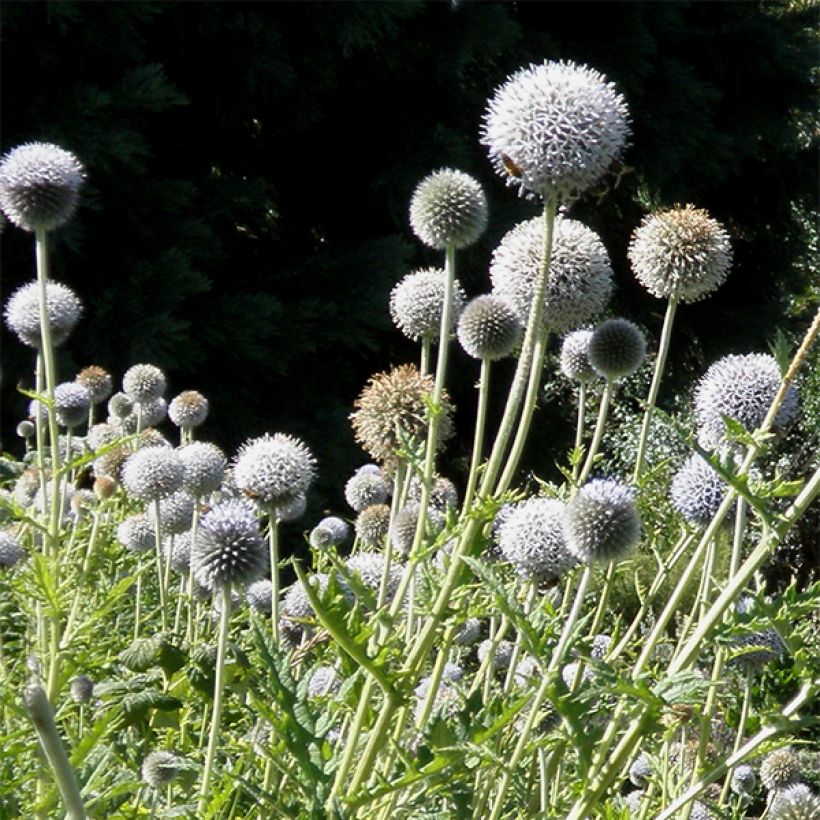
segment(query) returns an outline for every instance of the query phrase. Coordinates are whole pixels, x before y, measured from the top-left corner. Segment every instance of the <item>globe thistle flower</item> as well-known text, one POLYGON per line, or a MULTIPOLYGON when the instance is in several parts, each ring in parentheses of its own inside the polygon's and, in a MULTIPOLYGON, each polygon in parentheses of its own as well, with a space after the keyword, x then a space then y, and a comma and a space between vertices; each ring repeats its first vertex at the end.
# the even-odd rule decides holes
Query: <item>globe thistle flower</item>
POLYGON ((640 538, 640 521, 635 504, 635 490, 611 479, 596 479, 584 485, 566 507, 564 521, 564 532, 568 549, 582 563, 618 561, 640 538))
POLYGON ((593 659, 602 660, 606 657, 612 642, 612 636, 603 633, 594 635, 590 654, 593 659))
POLYGON ((117 447, 93 460, 93 469, 95 477, 100 478, 107 477, 119 483, 121 479, 123 469, 128 459, 132 454, 130 450, 125 447, 117 447))
POLYGON ((142 763, 142 779, 150 786, 154 788, 161 788, 174 780, 178 775, 183 761, 175 754, 165 751, 155 751, 148 754, 142 763))
MULTIPOLYGON (((313 607, 301 581, 296 581, 287 591, 283 599, 282 614, 290 619, 301 620, 315 617, 313 607)), ((308 581, 316 590, 319 595, 324 595, 328 584, 328 576, 323 573, 316 573, 308 576, 308 581)))
POLYGON ((80 489, 75 492, 71 498, 70 506, 73 515, 78 519, 82 518, 97 507, 97 498, 91 490, 85 489, 80 489))
POLYGON ((134 402, 128 395, 123 392, 118 392, 111 397, 108 403, 107 408, 109 415, 117 419, 123 419, 132 414, 134 407, 134 402))
POLYGON ((785 789, 797 783, 802 774, 802 769, 798 757, 790 747, 783 747, 770 752, 762 763, 759 771, 761 783, 768 791, 785 789))
MULTIPOLYGON (((408 555, 412 548, 421 511, 421 505, 411 502, 399 511, 395 518, 391 532, 391 542, 393 547, 400 556, 404 557, 408 555)), ((443 516, 435 508, 429 507, 426 518, 426 536, 432 538, 442 530, 444 525, 443 516)))
MULTIPOLYGON (((745 635, 732 639, 729 645, 730 649, 740 652, 735 656, 729 658, 728 663, 749 672, 760 671, 784 654, 786 648, 778 632, 773 629, 767 629, 751 635, 745 635)), ((742 614, 750 612, 754 606, 754 599, 749 596, 744 596, 736 605, 736 611, 742 614)))
MULTIPOLYGON (((608 304, 612 291, 612 267, 606 250, 598 235, 576 220, 556 217, 553 241, 542 319, 543 325, 558 333, 570 331, 594 319, 608 304)), ((526 326, 533 300, 536 282, 544 265, 543 219, 537 217, 518 224, 505 235, 493 253, 490 265, 490 275, 494 294, 503 298, 511 305, 521 325, 526 326)))
MULTIPOLYGON (((724 438, 724 424, 722 416, 727 416, 741 423, 750 433, 762 425, 781 383, 781 374, 774 358, 766 354, 727 355, 711 365, 696 387, 694 395, 694 404, 701 445, 708 449, 715 449, 724 438)), ((798 390, 791 384, 775 418, 774 427, 782 429, 788 426, 796 417, 799 405, 798 390)))
POLYGON ((54 390, 55 414, 59 425, 70 428, 75 427, 87 421, 91 400, 89 391, 80 384, 73 382, 66 382, 56 386, 54 390))
POLYGON ((25 419, 18 423, 16 429, 16 433, 20 438, 29 439, 35 435, 36 429, 35 425, 27 419, 25 419))
MULTIPOLYGON (((384 567, 385 556, 381 553, 373 552, 363 552, 348 558, 344 565, 349 575, 358 577, 362 584, 374 592, 378 594, 384 567)), ((397 591, 402 579, 403 567, 391 562, 387 584, 387 600, 392 599, 397 591)), ((339 585, 345 586, 341 579, 339 585)))
POLYGON ((31 232, 38 230, 52 231, 68 222, 75 212, 79 199, 79 191, 84 179, 83 167, 72 153, 51 143, 33 142, 23 144, 9 151, 0 161, 0 207, 9 221, 18 227, 31 232))
POLYGON ((638 789, 630 792, 622 798, 624 804, 629 812, 630 816, 639 817, 641 810, 641 802, 645 795, 645 790, 638 789))
POLYGON ((693 801, 690 811, 690 820, 712 820, 713 816, 706 806, 699 801, 693 801))
POLYGON ((532 193, 542 197, 552 192, 562 202, 574 199, 597 182, 623 153, 630 132, 628 110, 624 99, 602 74, 586 66, 566 61, 546 61, 542 64, 532 64, 509 77, 496 91, 484 116, 481 141, 488 149, 491 163, 508 185, 519 188, 521 195, 532 193))
POLYGON ((314 698, 327 696, 333 694, 339 690, 341 683, 336 669, 331 666, 319 666, 312 673, 308 685, 308 697, 314 698))
POLYGON ((606 320, 595 329, 589 343, 588 353, 590 363, 595 370, 608 379, 613 380, 621 379, 634 373, 644 361, 646 353, 646 340, 642 331, 630 321, 620 318, 606 320))
MULTIPOLYGON (((178 535, 191 529, 195 504, 194 498, 184 490, 179 490, 159 500, 159 522, 161 533, 165 535, 178 535)), ((156 511, 152 506, 149 511, 149 519, 153 527, 157 527, 156 511)))
POLYGON ((645 787, 649 779, 652 775, 652 768, 648 759, 645 754, 641 753, 632 763, 629 769, 629 779, 636 787, 645 787))
POLYGON ((380 473, 364 472, 357 472, 347 481, 344 491, 346 501, 354 511, 358 513, 370 506, 384 504, 390 492, 390 486, 380 473))
POLYGON ((177 450, 184 469, 182 483, 183 489, 198 499, 218 490, 222 482, 227 465, 227 461, 224 454, 220 448, 210 442, 193 442, 177 450))
POLYGON ((272 605, 272 582, 268 579, 264 578, 253 582, 246 588, 246 596, 249 606, 258 613, 270 616, 272 605))
POLYGON ((75 703, 84 704, 90 701, 93 694, 94 683, 90 678, 84 675, 76 676, 71 682, 70 687, 70 694, 71 698, 75 703))
POLYGON ((22 560, 26 554, 15 535, 9 529, 0 529, 0 568, 5 569, 11 568, 22 560))
POLYGON ((141 512, 125 519, 117 526, 117 539, 127 551, 141 553, 153 550, 155 546, 155 534, 154 529, 147 515, 141 512))
MULTIPOLYGON (((445 663, 444 667, 442 670, 440 683, 446 684, 457 683, 463 678, 464 672, 462 667, 453 663, 445 663)), ((426 697, 429 691, 432 676, 424 676, 414 690, 416 697, 422 699, 426 697)))
MULTIPOLYGON (((38 491, 41 485, 41 475, 38 469, 29 468, 23 471, 15 483, 13 494, 14 501, 22 507, 26 508, 31 506, 38 491)), ((49 474, 47 470, 45 478, 49 478, 49 474)))
POLYGON ((481 621, 477 618, 469 618, 462 624, 461 624, 453 636, 453 643, 457 646, 471 646, 477 641, 481 633, 481 621))
MULTIPOLYGON (((455 716, 461 707, 463 698, 454 685, 442 684, 439 687, 434 698, 430 713, 430 717, 451 718, 455 716)), ((416 704, 414 710, 414 719, 417 723, 421 718, 423 714, 426 697, 416 697, 416 704)))
POLYGON ((109 373, 99 366, 91 365, 81 370, 75 378, 76 382, 81 385, 88 391, 91 403, 97 405, 105 401, 111 396, 112 390, 112 379, 109 373))
POLYGON ((820 815, 820 797, 814 794, 807 785, 800 783, 774 792, 770 810, 770 817, 774 820, 816 820, 820 815))
POLYGON ((307 500, 306 495, 302 493, 275 506, 275 514, 278 521, 283 522, 291 522, 299 519, 304 515, 307 508, 307 500))
MULTIPOLYGON (((446 281, 445 272, 440 269, 429 268, 413 272, 405 276, 391 291, 390 302, 390 312, 394 323, 401 332, 410 339, 416 341, 425 338, 435 342, 439 335, 446 293, 446 281)), ((454 326, 463 308, 466 298, 459 281, 454 281, 452 295, 453 305, 452 322, 454 326)))
POLYGON ((574 555, 569 551, 564 533, 563 523, 566 506, 558 500, 543 498, 532 498, 515 507, 500 528, 498 539, 501 555, 512 565, 519 575, 525 578, 559 578, 577 563, 574 555))
POLYGON ((308 447, 299 439, 279 432, 272 436, 268 435, 246 441, 240 449, 233 464, 233 478, 238 488, 248 496, 265 505, 281 506, 306 493, 315 475, 316 461, 308 447))
MULTIPOLYGON (((354 404, 355 412, 350 416, 356 440, 372 458, 391 468, 397 463, 396 452, 407 444, 411 446, 419 445, 426 438, 428 425, 426 401, 434 392, 434 380, 430 375, 422 376, 414 365, 408 364, 397 367, 386 373, 379 373, 371 378, 354 404)), ((454 433, 452 418, 454 408, 445 392, 442 397, 443 412, 440 416, 437 445, 439 449, 454 433)))
MULTIPOLYGON (((39 298, 40 294, 38 281, 33 281, 22 286, 13 293, 6 305, 5 312, 6 324, 24 345, 37 349, 41 347, 40 307, 39 298)), ((71 289, 64 285, 56 282, 47 282, 46 287, 46 311, 52 345, 56 347, 64 343, 82 316, 82 305, 79 299, 71 289)))
POLYGON ((749 796, 753 793, 757 779, 753 768, 747 764, 741 764, 733 769, 730 784, 731 791, 738 795, 749 796))
POLYGON ((365 545, 372 548, 382 546, 388 534, 390 525, 390 507, 383 504, 369 507, 363 510, 358 516, 355 522, 355 529, 356 537, 365 545))
POLYGON ((697 454, 692 454, 684 463, 674 476, 670 486, 670 494, 673 506, 688 523, 698 526, 706 525, 718 510, 726 495, 727 485, 707 461, 697 454))
POLYGON ((206 420, 209 410, 209 402, 199 391, 189 390, 181 393, 172 400, 168 408, 168 415, 174 425, 185 430, 190 430, 199 426, 206 420))
POLYGON ((442 169, 429 175, 418 184, 412 196, 410 207, 410 221, 413 232, 425 244, 436 249, 443 250, 449 245, 457 249, 466 247, 474 243, 485 230, 487 223, 487 200, 481 185, 468 174, 451 169, 442 169))
MULTIPOLYGON (((568 689, 572 688, 577 673, 579 662, 571 662, 563 667, 561 672, 562 680, 568 689)), ((591 680, 594 676, 593 671, 585 665, 581 674, 581 683, 585 683, 591 680)))
POLYGON ((163 553, 168 558, 171 568, 176 572, 182 575, 187 575, 190 569, 190 560, 192 548, 191 532, 184 532, 167 538, 163 542, 163 553))
POLYGON ((99 423, 92 426, 88 431, 86 438, 86 444, 90 450, 95 451, 100 449, 116 441, 119 437, 117 432, 109 423, 99 423))
POLYGON ((312 547, 322 550, 339 545, 348 538, 350 530, 349 525, 344 521, 337 517, 331 516, 323 519, 318 524, 311 532, 309 537, 309 541, 312 547))
POLYGON ((518 317, 509 302, 495 294, 487 294, 476 297, 465 306, 458 321, 457 336, 462 347, 470 357, 482 360, 493 361, 505 358, 511 354, 520 339, 523 329, 518 317))
POLYGON ((140 414, 138 418, 143 429, 153 427, 160 424, 167 416, 168 405, 164 398, 158 397, 145 403, 137 403, 137 409, 140 414))
POLYGON ((135 403, 144 405, 164 395, 166 388, 166 379, 164 373, 157 367, 151 364, 137 364, 128 369, 123 377, 123 389, 126 394, 135 403))
MULTIPOLYGON (((430 506, 444 515, 448 509, 457 509, 459 502, 458 492, 451 480, 443 476, 435 475, 432 482, 430 496, 430 506)), ((414 475, 407 484, 407 501, 421 502, 423 483, 418 475, 414 475)))
POLYGON ((656 297, 668 299, 676 293, 683 302, 690 303, 700 300, 718 288, 727 278, 733 260, 728 234, 720 223, 710 217, 707 211, 686 205, 646 216, 631 238, 628 250, 628 257, 634 273, 643 286, 656 297))
POLYGON ((240 500, 228 500, 215 505, 202 519, 191 554, 191 566, 197 581, 203 586, 210 589, 236 585, 245 586, 261 577, 267 569, 267 553, 264 539, 260 531, 254 508, 250 503, 240 500))
POLYGON ((490 639, 486 639, 479 644, 477 651, 477 655, 479 663, 483 664, 488 656, 491 656, 489 663, 492 670, 505 670, 509 667, 512 657, 514 646, 512 641, 502 640, 494 646, 494 642, 490 639))
POLYGON ((589 355, 589 347, 593 332, 586 329, 580 329, 567 334, 563 339, 560 354, 560 370, 568 379, 582 383, 586 383, 595 378, 596 373, 590 362, 589 355))
POLYGON ((155 501, 171 495, 181 487, 184 474, 183 462, 177 453, 163 447, 147 447, 136 452, 128 458, 122 470, 122 480, 126 490, 133 498, 143 502, 155 501))

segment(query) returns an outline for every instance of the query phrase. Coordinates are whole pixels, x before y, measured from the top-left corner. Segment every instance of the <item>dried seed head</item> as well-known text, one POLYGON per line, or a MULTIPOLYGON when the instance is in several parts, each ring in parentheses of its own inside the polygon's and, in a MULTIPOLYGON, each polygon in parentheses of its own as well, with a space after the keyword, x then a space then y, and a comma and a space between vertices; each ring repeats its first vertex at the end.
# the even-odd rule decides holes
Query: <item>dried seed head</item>
POLYGON ((209 402, 200 392, 189 390, 181 393, 172 400, 168 408, 168 414, 173 424, 185 430, 189 430, 199 426, 206 420, 209 410, 209 402))
POLYGON ((97 405, 107 400, 112 392, 112 379, 109 373, 99 366, 91 365, 80 371, 75 378, 75 381, 87 389, 90 395, 92 404, 97 405))
POLYGON ((355 530, 357 538, 365 545, 372 548, 382 547, 388 534, 390 522, 390 507, 382 504, 366 508, 359 514, 355 522, 355 530))
POLYGON ((773 751, 765 758, 760 767, 760 778, 763 785, 768 791, 784 789, 797 783, 802 775, 802 769, 798 757, 790 747, 784 747, 773 751))
POLYGON ((105 500, 112 497, 118 485, 116 480, 108 476, 100 476, 95 479, 93 486, 93 492, 98 500, 105 500))

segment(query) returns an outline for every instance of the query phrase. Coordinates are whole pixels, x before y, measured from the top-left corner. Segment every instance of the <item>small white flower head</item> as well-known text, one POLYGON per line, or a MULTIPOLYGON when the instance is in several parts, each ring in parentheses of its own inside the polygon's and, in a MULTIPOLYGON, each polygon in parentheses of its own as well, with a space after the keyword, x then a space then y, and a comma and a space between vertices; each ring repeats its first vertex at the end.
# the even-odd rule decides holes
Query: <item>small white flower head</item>
POLYGON ((245 500, 229 500, 217 504, 202 518, 191 554, 191 566, 196 579, 204 588, 213 589, 228 586, 246 586, 266 573, 268 563, 265 541, 260 531, 254 506, 245 500))
POLYGON ((302 493, 292 498, 275 505, 275 514, 278 521, 283 522, 289 522, 298 520, 305 514, 307 507, 307 499, 305 494, 302 493))
POLYGON ((652 775, 652 769, 649 760, 642 752, 633 762, 629 769, 629 779, 634 785, 641 788, 646 786, 649 779, 652 775))
POLYGON ((494 168, 510 186, 518 187, 522 195, 531 192, 541 197, 554 192, 560 201, 572 200, 596 183, 622 154, 630 132, 628 110, 623 97, 602 74, 586 66, 566 61, 547 61, 542 64, 532 64, 509 77, 496 91, 489 103, 484 118, 481 141, 487 148, 494 168))
MULTIPOLYGON (((191 529, 195 504, 195 498, 183 489, 181 489, 159 500, 159 525, 162 535, 178 535, 191 529)), ((157 527, 156 511, 153 504, 148 512, 150 522, 153 527, 157 527)))
POLYGON ((457 646, 470 646, 477 642, 481 632, 481 621, 477 618, 469 618, 458 628, 453 637, 453 643, 457 646))
POLYGON ((269 579, 263 578, 253 582, 246 588, 246 596, 249 606, 255 611, 264 615, 270 615, 272 607, 272 584, 269 579))
POLYGON ((117 539, 127 551, 138 553, 143 553, 155 549, 155 534, 154 529, 147 515, 143 513, 138 513, 123 520, 117 527, 117 539))
POLYGON ((150 786, 154 788, 160 788, 171 782, 178 776, 182 760, 175 754, 165 751, 155 751, 148 754, 142 763, 142 779, 150 786))
POLYGON ((216 491, 221 485, 227 465, 227 461, 223 452, 214 444, 207 442, 193 442, 177 450, 184 467, 182 486, 187 492, 196 497, 200 498, 216 491))
MULTIPOLYGON (((312 605, 301 581, 297 580, 287 591, 283 599, 282 612, 286 617, 296 620, 301 620, 316 617, 312 605)), ((327 588, 328 576, 322 572, 308 576, 308 582, 311 586, 321 597, 327 588)))
POLYGON ((596 372, 611 380, 622 379, 634 373, 644 361, 646 353, 646 340, 644 334, 634 323, 622 318, 614 318, 605 321, 596 327, 589 342, 588 354, 590 363, 596 372))
POLYGON ((107 409, 110 416, 116 419, 123 419, 130 416, 134 409, 134 403, 130 397, 124 392, 117 392, 112 396, 108 402, 107 409))
POLYGON ((691 807, 690 814, 690 820, 712 820, 713 816, 706 806, 699 801, 694 801, 691 807))
POLYGON ((390 507, 382 504, 366 508, 357 517, 354 525, 356 536, 366 547, 377 548, 383 547, 389 531, 390 521, 390 507))
POLYGON ((635 490, 611 479, 595 479, 584 485, 566 507, 564 519, 564 531, 569 550, 583 563, 607 562, 621 559, 639 541, 641 525, 635 502, 635 490))
POLYGON ((379 465, 371 463, 363 465, 356 470, 356 474, 375 474, 382 475, 382 469, 379 465))
MULTIPOLYGON (((435 475, 432 482, 430 497, 430 504, 432 508, 444 515, 448 509, 457 509, 459 502, 458 492, 452 481, 443 476, 435 475)), ((407 501, 420 502, 423 488, 423 484, 418 475, 413 475, 407 485, 407 501)))
POLYGON ((762 763, 759 771, 761 782, 767 791, 782 790, 797 783, 802 775, 802 769, 798 757, 790 747, 783 747, 770 752, 762 763))
POLYGON ((688 523, 698 526, 706 525, 718 510, 726 495, 727 485, 707 461, 697 454, 692 454, 684 463, 674 476, 669 489, 673 506, 688 523))
POLYGON ((190 569, 190 560, 192 548, 191 532, 184 532, 167 538, 162 542, 163 553, 169 561, 172 569, 177 573, 187 575, 190 569))
POLYGON ((467 304, 460 317, 457 328, 457 337, 464 351, 473 358, 490 361, 506 358, 513 352, 521 337, 523 329, 517 314, 506 300, 495 294, 487 294, 476 297, 467 304))
POLYGON ((153 446, 139 450, 128 458, 122 470, 122 480, 128 494, 137 500, 144 502, 154 501, 171 495, 181 487, 184 474, 184 464, 177 453, 165 447, 153 446))
POLYGON ((51 143, 34 142, 21 145, 11 150, 0 161, 0 207, 5 215, 14 225, 28 231, 55 229, 68 222, 75 212, 79 199, 79 191, 84 179, 83 168, 78 159, 71 153, 51 143))
POLYGON ((164 373, 157 367, 151 364, 137 364, 128 369, 123 377, 123 391, 136 403, 145 405, 164 395, 166 388, 166 379, 164 373))
POLYGON ((631 817, 639 817, 641 810, 641 802, 645 795, 644 790, 638 789, 630 792, 625 796, 623 798, 623 802, 629 812, 631 817))
POLYGON ((76 676, 71 682, 70 687, 70 694, 71 698, 75 703, 84 704, 90 701, 93 694, 94 683, 90 678, 84 675, 76 676))
POLYGON ((184 430, 190 430, 199 426, 206 420, 209 410, 209 403, 206 397, 197 391, 189 390, 181 393, 172 400, 168 408, 168 415, 173 424, 184 430))
POLYGON ((505 670, 509 667, 512 657, 514 646, 512 642, 505 640, 501 640, 493 649, 493 641, 490 639, 486 639, 479 644, 477 651, 478 662, 483 664, 486 658, 491 655, 489 663, 492 670, 505 670))
MULTIPOLYGON (((727 355, 711 365, 696 387, 694 395, 694 407, 699 430, 699 442, 707 449, 716 449, 724 439, 725 427, 722 416, 727 416, 740 422, 747 431, 752 432, 762 424, 777 393, 781 382, 781 375, 776 360, 768 354, 727 355)), ((794 385, 790 385, 783 402, 775 418, 774 427, 782 429, 790 425, 796 416, 799 408, 799 394, 794 385)))
MULTIPOLYGON (((451 718, 457 714, 462 705, 463 698, 456 687, 442 682, 437 691, 432 706, 430 717, 451 718)), ((414 720, 419 721, 423 713, 426 697, 417 697, 414 709, 414 720)))
POLYGON ((746 796, 751 795, 755 788, 757 780, 754 770, 749 764, 741 764, 733 769, 730 785, 732 793, 746 796))
POLYGON ((504 559, 511 563, 521 577, 531 579, 558 579, 577 563, 575 556, 568 549, 563 527, 565 505, 556 499, 532 498, 515 507, 502 525, 499 532, 499 546, 504 559))
POLYGON ((75 378, 75 381, 87 389, 90 395, 92 404, 97 405, 107 400, 111 395, 113 387, 112 384, 112 379, 109 373, 99 366, 91 365, 81 370, 75 378))
MULTIPOLYGON (((612 270, 608 254, 599 237, 591 230, 576 220, 559 217, 555 221, 553 245, 544 304, 543 323, 554 332, 561 333, 575 329, 592 320, 606 308, 612 293, 612 270)), ((526 326, 533 300, 535 284, 544 263, 544 232, 541 218, 537 217, 518 224, 505 235, 493 253, 490 265, 490 275, 494 293, 503 298, 511 305, 521 325, 526 326)))
POLYGON ((722 225, 710 217, 706 211, 688 205, 647 215, 631 238, 628 250, 628 257, 635 275, 644 287, 656 297, 669 299, 675 292, 683 302, 690 303, 700 300, 718 288, 727 279, 732 261, 732 253, 728 235, 722 225))
POLYGON ((321 520, 311 532, 309 539, 311 546, 317 549, 327 549, 333 546, 338 546, 348 538, 350 531, 349 525, 342 519, 334 516, 330 516, 321 520))
MULTIPOLYGON (((445 685, 459 682, 463 678, 464 672, 463 668, 456 664, 447 662, 441 672, 441 684, 445 685)), ((431 676, 424 676, 414 690, 415 696, 420 699, 425 698, 429 692, 431 680, 431 676)))
MULTIPOLYGON (((39 284, 35 281, 19 287, 12 295, 6 305, 5 312, 5 321, 10 330, 15 333, 23 344, 38 350, 41 346, 39 292, 39 284)), ((46 286, 46 310, 52 344, 58 346, 64 343, 82 316, 82 305, 79 299, 71 289, 64 285, 56 282, 49 282, 46 286)))
POLYGON ((18 423, 16 430, 16 434, 23 439, 30 439, 35 435, 36 429, 35 425, 27 419, 25 419, 18 423))
POLYGON ((806 784, 799 783, 774 792, 770 810, 770 817, 774 820, 817 820, 820 816, 820 796, 816 795, 806 784))
POLYGON ((66 382, 56 386, 54 391, 55 411, 58 424, 65 427, 72 428, 87 422, 89 410, 91 403, 91 397, 88 390, 80 384, 75 382, 66 382))
MULTIPOLYGON (((158 397, 148 402, 137 404, 135 410, 139 411, 140 415, 141 429, 144 430, 148 428, 157 426, 163 422, 167 416, 168 406, 166 400, 162 397, 158 397)), ((134 417, 136 418, 136 412, 134 417)))
POLYGON ((390 486, 380 473, 366 472, 357 471, 346 483, 344 491, 346 501, 354 511, 358 513, 370 506, 384 504, 390 492, 390 486))
MULTIPOLYGON (((561 672, 562 680, 568 689, 572 688, 578 669, 578 662, 571 662, 563 667, 561 672)), ((593 671, 585 665, 581 674, 581 684, 590 681, 594 676, 593 671)))
POLYGON ((308 697, 312 698, 325 697, 333 694, 339 690, 341 683, 339 676, 335 668, 331 666, 319 666, 312 673, 308 685, 308 697))
POLYGON ((591 657, 595 659, 602 660, 605 658, 609 650, 612 640, 610 635, 601 633, 594 635, 591 650, 591 657))
MULTIPOLYGON (((405 276, 392 290, 390 298, 390 311, 394 324, 410 339, 415 341, 425 338, 434 342, 438 340, 443 313, 446 287, 445 272, 441 269, 429 268, 413 272, 405 276)), ((454 326, 467 299, 461 286, 456 280, 453 284, 453 304, 452 321, 454 326)))
POLYGON ((7 569, 12 567, 18 563, 25 557, 25 553, 18 540, 11 530, 7 529, 0 529, 0 569, 7 569))
POLYGON ((236 485, 244 493, 262 504, 277 506, 282 505, 306 493, 315 475, 316 461, 308 447, 300 439, 281 433, 248 440, 240 449, 233 465, 233 474, 236 485))
MULTIPOLYGON (((410 553, 414 540, 421 509, 419 503, 411 502, 396 514, 391 533, 391 542, 394 549, 400 556, 405 557, 410 553)), ((441 531, 444 525, 444 519, 440 512, 431 506, 428 510, 426 520, 426 530, 425 535, 429 538, 433 537, 441 531)))
POLYGON ((441 250, 451 245, 458 250, 474 243, 486 229, 488 213, 486 197, 480 184, 472 177, 465 173, 450 169, 442 169, 429 175, 418 184, 412 196, 410 207, 410 222, 414 233, 426 245, 441 250))
MULTIPOLYGON (((378 594, 384 567, 385 558, 382 553, 372 552, 363 552, 348 558, 345 564, 347 572, 352 576, 357 576, 363 585, 378 594)), ((393 562, 390 566, 387 584, 387 599, 391 600, 398 589, 403 575, 403 567, 393 562)), ((340 578, 340 586, 343 584, 340 578)))
POLYGON ((593 332, 585 328, 570 332, 563 337, 560 355, 560 370, 569 380, 586 383, 595 378, 596 374, 589 360, 589 347, 593 332))

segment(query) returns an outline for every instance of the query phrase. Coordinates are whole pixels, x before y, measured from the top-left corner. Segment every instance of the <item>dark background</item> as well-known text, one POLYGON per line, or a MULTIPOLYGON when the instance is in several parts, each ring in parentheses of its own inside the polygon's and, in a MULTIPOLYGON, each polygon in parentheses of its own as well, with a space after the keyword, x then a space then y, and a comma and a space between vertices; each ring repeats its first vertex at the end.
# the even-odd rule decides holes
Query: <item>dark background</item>
MULTIPOLYGON (((412 268, 441 263, 438 255, 418 245, 408 227, 407 209, 414 185, 442 165, 463 169, 483 181, 491 204, 491 226, 479 244, 459 256, 459 276, 470 296, 488 290, 488 257, 502 235, 536 207, 518 199, 493 174, 477 135, 486 100, 509 73, 535 60, 567 59, 588 63, 617 83, 632 110, 634 137, 624 161, 635 169, 600 201, 588 195, 571 212, 602 234, 616 269, 617 292, 611 310, 637 320, 658 338, 664 305, 637 286, 625 261, 628 238, 647 210, 691 201, 727 225, 736 259, 729 281, 714 297, 679 311, 664 402, 723 353, 765 351, 778 326, 795 335, 807 324, 805 304, 816 297, 816 230, 808 213, 818 200, 814 124, 817 13, 796 3, 431 3, 4 3, 2 7, 2 151, 29 140, 51 140, 75 152, 88 169, 82 206, 74 222, 54 235, 53 275, 75 289, 86 305, 84 319, 59 356, 63 379, 92 362, 108 368, 117 378, 134 362, 154 362, 169 374, 169 399, 183 389, 198 388, 211 399, 211 417, 200 434, 232 452, 247 437, 280 430, 304 437, 319 458, 321 472, 311 509, 344 509, 340 487, 365 456, 355 445, 346 416, 369 374, 418 358, 418 350, 391 327, 387 304, 390 288, 412 268)), ((462 481, 474 410, 475 365, 456 351, 450 392, 461 409, 445 472, 462 481)), ((6 450, 20 449, 12 431, 25 410, 14 384, 30 384, 31 355, 3 328, 3 432, 6 450)), ((574 420, 564 406, 549 405, 534 425, 527 466, 548 473, 568 442, 574 420)), ((3 235, 3 301, 34 273, 31 236, 10 228, 3 235)), ((505 368, 499 367, 495 383, 503 393, 505 368)))

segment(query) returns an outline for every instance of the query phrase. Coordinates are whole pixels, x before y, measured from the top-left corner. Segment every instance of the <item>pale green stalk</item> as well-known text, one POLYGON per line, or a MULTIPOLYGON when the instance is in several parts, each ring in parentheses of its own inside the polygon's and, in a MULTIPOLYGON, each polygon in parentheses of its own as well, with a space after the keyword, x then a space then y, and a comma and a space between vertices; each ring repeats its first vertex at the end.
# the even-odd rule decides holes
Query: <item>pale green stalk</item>
POLYGON ((428 375, 430 371, 430 356, 432 341, 432 336, 426 335, 422 337, 421 347, 420 370, 421 375, 428 375))
MULTIPOLYGON (((751 702, 753 673, 752 669, 746 669, 743 698, 733 748, 734 754, 738 751, 742 743, 750 710, 751 702)), ((730 769, 726 774, 718 803, 722 805, 726 799, 731 785, 732 773, 730 769)))
MULTIPOLYGON (((187 604, 186 639, 190 644, 193 639, 194 633, 193 623, 195 606, 193 591, 194 579, 193 567, 189 560, 186 590, 187 604)), ((200 498, 195 499, 190 536, 190 541, 192 551, 196 542, 200 512, 199 506, 200 498)))
POLYGON ((602 439, 611 399, 614 386, 611 379, 607 379, 602 393, 598 416, 595 427, 591 444, 578 480, 578 486, 582 486, 587 481, 592 469, 595 457, 597 455, 602 439))
POLYGON ((162 631, 166 633, 168 628, 166 607, 167 609, 166 593, 164 581, 163 562, 161 535, 161 524, 160 501, 157 499, 153 501, 155 517, 155 525, 154 529, 155 537, 155 550, 157 565, 157 572, 159 589, 162 631))
MULTIPOLYGON (((578 404, 575 443, 574 447, 576 454, 580 454, 583 443, 585 428, 586 399, 587 385, 585 381, 579 382, 578 395, 578 404)), ((577 483, 579 473, 581 466, 580 458, 573 466, 572 473, 573 480, 577 483)))
POLYGON ((278 537, 278 521, 275 510, 271 509, 268 515, 269 556, 271 580, 271 625, 273 642, 278 646, 280 639, 279 610, 279 560, 278 537))
POLYGON ((462 516, 468 512, 473 500, 478 479, 479 469, 482 459, 489 394, 491 363, 490 359, 484 358, 481 362, 481 366, 478 387, 478 401, 473 445, 469 475, 462 510, 462 516))
POLYGON ((100 523, 100 516, 99 511, 95 510, 92 515, 93 519, 92 527, 85 553, 74 598, 68 619, 64 630, 60 648, 65 648, 72 637, 73 626, 76 619, 83 591, 83 587, 86 582, 90 564, 94 551, 100 523))

